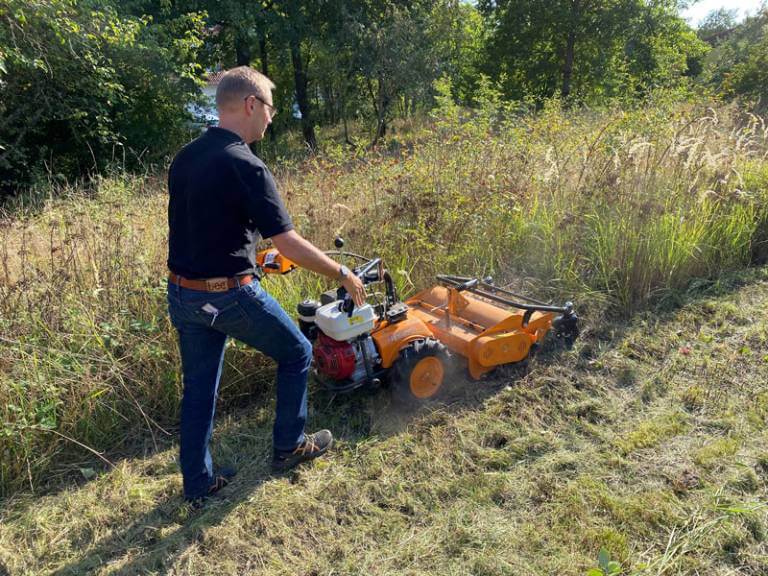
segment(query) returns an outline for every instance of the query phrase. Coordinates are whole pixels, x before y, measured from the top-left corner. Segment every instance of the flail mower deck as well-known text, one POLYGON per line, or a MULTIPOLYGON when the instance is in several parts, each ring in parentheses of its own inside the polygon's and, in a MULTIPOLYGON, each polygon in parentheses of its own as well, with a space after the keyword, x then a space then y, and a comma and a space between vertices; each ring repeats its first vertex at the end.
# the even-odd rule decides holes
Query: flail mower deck
MULTIPOLYGON (((494 285, 490 280, 444 275, 437 276, 438 284, 419 293, 403 302, 398 298, 394 283, 380 258, 369 259, 359 255, 333 251, 328 253, 354 257, 364 262, 352 270, 367 285, 383 285, 384 291, 380 302, 356 307, 343 288, 322 294, 319 301, 307 299, 298 306, 299 325, 303 333, 313 344, 314 372, 320 382, 330 390, 344 392, 366 385, 388 383, 396 396, 403 400, 424 400, 437 395, 456 356, 466 359, 469 375, 476 380, 497 366, 524 361, 551 330, 568 345, 578 336, 578 320, 570 302, 562 306, 554 306, 521 296, 494 285)), ((266 273, 288 273, 296 266, 272 249, 259 252, 258 262, 266 273)), ((340 249, 344 242, 337 238, 336 245, 340 249)))

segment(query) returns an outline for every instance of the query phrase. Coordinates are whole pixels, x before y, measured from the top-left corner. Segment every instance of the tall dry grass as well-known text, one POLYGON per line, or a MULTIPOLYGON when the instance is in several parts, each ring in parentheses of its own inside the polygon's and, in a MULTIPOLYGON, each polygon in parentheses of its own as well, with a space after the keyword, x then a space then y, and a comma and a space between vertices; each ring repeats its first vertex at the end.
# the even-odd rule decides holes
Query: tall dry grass
MULTIPOLYGON (((469 116, 445 106, 436 121, 397 133, 387 149, 351 158, 335 147, 299 165, 274 167, 298 229, 321 246, 329 246, 334 235, 344 235, 351 250, 384 256, 404 292, 429 283, 436 271, 495 276, 499 282, 574 301, 594 319, 602 313, 627 314, 687 289, 695 279, 711 279, 765 257, 768 234, 768 130, 763 120, 732 107, 662 103, 636 110, 566 112, 555 104, 536 114, 510 114, 493 106, 469 116)), ((25 486, 35 490, 80 467, 86 472, 98 458, 108 461, 141 445, 148 450, 172 435, 181 387, 175 337, 165 311, 166 203, 163 178, 122 175, 99 179, 87 188, 51 186, 30 203, 7 208, 0 221, 0 495, 25 486)), ((245 402, 269 389, 269 369, 258 354, 236 345, 228 355, 222 398, 245 402)), ((288 307, 318 289, 318 280, 305 272, 270 281, 267 287, 288 307)))

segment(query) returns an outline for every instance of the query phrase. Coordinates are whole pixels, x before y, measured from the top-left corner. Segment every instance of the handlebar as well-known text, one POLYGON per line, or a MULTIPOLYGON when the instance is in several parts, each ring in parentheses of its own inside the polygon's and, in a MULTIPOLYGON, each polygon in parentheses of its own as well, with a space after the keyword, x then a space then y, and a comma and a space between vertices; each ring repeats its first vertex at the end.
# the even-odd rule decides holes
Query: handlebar
POLYGON ((475 278, 476 279, 471 279, 457 286, 456 285, 456 290, 460 292, 466 290, 470 290, 474 288, 479 284, 479 280, 475 278))

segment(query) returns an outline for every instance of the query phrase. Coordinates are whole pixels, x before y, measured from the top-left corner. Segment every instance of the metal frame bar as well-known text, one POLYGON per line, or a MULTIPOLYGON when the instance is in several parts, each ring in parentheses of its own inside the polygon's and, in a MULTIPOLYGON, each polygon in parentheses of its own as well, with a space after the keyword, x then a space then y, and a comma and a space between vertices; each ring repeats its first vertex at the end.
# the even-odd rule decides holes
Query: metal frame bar
POLYGON ((499 303, 512 307, 531 312, 539 311, 546 312, 553 312, 567 314, 572 313, 572 306, 569 302, 564 306, 554 306, 547 304, 540 303, 527 297, 522 298, 534 303, 528 304, 512 300, 494 293, 499 292, 506 294, 511 294, 519 298, 521 297, 506 290, 501 289, 475 278, 469 278, 447 275, 438 275, 437 280, 454 288, 460 288, 499 303), (477 284, 473 286, 464 286, 469 282, 477 280, 477 284), (478 284, 483 288, 476 287, 478 284))

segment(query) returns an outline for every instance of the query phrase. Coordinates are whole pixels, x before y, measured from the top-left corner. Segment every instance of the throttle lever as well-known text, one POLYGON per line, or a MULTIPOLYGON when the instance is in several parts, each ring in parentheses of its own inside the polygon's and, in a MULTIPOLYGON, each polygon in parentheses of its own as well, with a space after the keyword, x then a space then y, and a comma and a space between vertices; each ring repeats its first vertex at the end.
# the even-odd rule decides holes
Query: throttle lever
POLYGON ((355 306, 354 302, 348 294, 345 294, 342 301, 339 305, 339 310, 347 314, 348 317, 352 317, 355 306))

